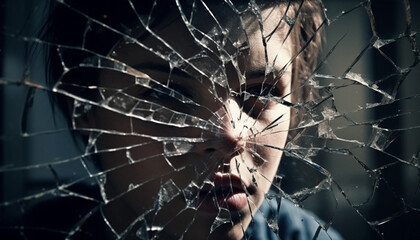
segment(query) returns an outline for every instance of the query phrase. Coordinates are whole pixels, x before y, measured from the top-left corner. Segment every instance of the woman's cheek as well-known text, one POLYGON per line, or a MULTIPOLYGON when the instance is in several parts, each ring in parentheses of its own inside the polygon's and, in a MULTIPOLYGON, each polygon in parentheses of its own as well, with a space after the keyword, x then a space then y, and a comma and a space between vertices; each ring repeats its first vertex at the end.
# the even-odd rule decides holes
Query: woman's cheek
POLYGON ((256 143, 256 150, 260 156, 264 159, 264 163, 260 166, 262 172, 264 172, 268 175, 269 179, 273 178, 276 172, 282 156, 284 147, 287 139, 289 125, 290 113, 289 109, 279 104, 279 105, 272 108, 263 113, 260 120, 255 126, 260 133, 253 141, 257 142, 256 143), (276 126, 269 129, 263 130, 268 126, 277 120, 276 126), (278 119, 279 116, 282 116, 282 118, 278 119))

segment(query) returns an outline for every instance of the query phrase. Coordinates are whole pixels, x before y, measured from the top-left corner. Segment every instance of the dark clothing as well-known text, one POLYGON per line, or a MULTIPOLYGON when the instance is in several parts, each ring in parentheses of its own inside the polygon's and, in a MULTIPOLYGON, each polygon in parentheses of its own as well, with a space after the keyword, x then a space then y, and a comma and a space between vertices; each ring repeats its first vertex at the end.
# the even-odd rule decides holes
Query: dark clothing
POLYGON ((246 232, 246 237, 249 239, 257 239, 272 240, 276 239, 287 240, 309 240, 314 239, 314 236, 319 232, 316 239, 321 240, 333 239, 334 240, 339 240, 343 239, 333 228, 326 231, 320 227, 316 221, 316 217, 312 217, 311 215, 284 198, 281 202, 279 211, 277 214, 278 202, 272 199, 269 204, 266 200, 254 216, 254 220, 248 228, 246 232), (273 228, 278 231, 278 235, 272 230, 273 228), (273 227, 269 228, 269 223, 273 227))
MULTIPOLYGON (((72 239, 109 239, 110 236, 114 236, 104 219, 100 210, 102 203, 98 188, 79 186, 75 189, 71 189, 73 193, 80 193, 79 196, 68 195, 43 201, 28 211, 23 222, 23 228, 9 229, 5 235, 0 233, 1 239, 64 239, 70 235, 72 239)), ((252 219, 253 220, 246 232, 244 239, 253 239, 270 240, 274 239, 291 240, 307 240, 314 239, 314 235, 319 231, 318 239, 323 240, 327 239, 342 240, 341 236, 332 229, 326 230, 319 228, 319 225, 311 215, 287 200, 282 200, 280 210, 277 214, 278 203, 273 199, 269 204, 266 200, 252 219), (277 229, 278 235, 271 228, 277 229)))

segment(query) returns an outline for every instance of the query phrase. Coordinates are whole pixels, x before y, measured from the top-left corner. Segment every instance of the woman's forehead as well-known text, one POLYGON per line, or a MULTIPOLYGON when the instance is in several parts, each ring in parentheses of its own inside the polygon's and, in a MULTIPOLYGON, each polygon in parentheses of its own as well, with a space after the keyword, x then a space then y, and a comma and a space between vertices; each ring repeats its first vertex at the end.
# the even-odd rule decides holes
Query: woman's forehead
POLYGON ((139 37, 135 42, 121 43, 114 48, 112 57, 134 68, 141 69, 143 65, 149 65, 153 63, 157 65, 165 65, 169 67, 178 67, 182 69, 182 65, 191 65, 188 70, 199 74, 213 73, 226 64, 233 61, 235 65, 244 70, 249 63, 251 68, 260 68, 266 65, 278 65, 274 68, 282 68, 290 58, 276 59, 281 49, 283 53, 291 54, 292 44, 290 39, 285 39, 288 31, 288 25, 282 21, 283 11, 281 6, 275 6, 261 10, 260 15, 252 14, 236 15, 230 18, 225 17, 208 16, 196 17, 188 20, 183 16, 167 16, 161 24, 152 29, 141 26, 137 29, 139 37), (252 66, 257 64, 262 66, 252 66))

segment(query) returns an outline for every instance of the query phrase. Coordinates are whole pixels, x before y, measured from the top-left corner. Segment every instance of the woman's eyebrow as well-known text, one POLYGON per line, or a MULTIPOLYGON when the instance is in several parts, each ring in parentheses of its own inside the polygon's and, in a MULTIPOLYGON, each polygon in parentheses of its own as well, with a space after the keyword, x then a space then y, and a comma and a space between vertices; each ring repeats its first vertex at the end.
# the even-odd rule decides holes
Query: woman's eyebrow
POLYGON ((249 80, 255 80, 263 78, 268 78, 270 75, 275 74, 276 78, 275 77, 276 81, 277 81, 284 84, 285 79, 284 76, 288 73, 286 72, 282 72, 281 70, 275 69, 267 74, 265 66, 264 67, 251 69, 250 71, 245 72, 246 79, 249 80))
POLYGON ((252 71, 247 71, 245 74, 245 75, 247 79, 253 79, 262 77, 266 75, 266 73, 265 68, 259 68, 255 69, 250 70, 252 71))

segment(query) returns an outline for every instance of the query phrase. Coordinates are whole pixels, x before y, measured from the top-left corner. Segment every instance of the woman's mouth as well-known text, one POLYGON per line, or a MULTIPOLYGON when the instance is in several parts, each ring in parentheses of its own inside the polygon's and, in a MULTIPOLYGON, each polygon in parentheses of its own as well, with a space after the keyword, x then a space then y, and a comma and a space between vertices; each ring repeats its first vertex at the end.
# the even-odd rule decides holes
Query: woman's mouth
POLYGON ((224 208, 234 212, 238 211, 244 208, 247 204, 247 195, 245 190, 247 187, 239 177, 235 175, 229 174, 216 174, 214 178, 214 185, 209 184, 205 184, 199 193, 199 205, 198 209, 199 211, 215 213, 219 212, 221 208, 224 208))

